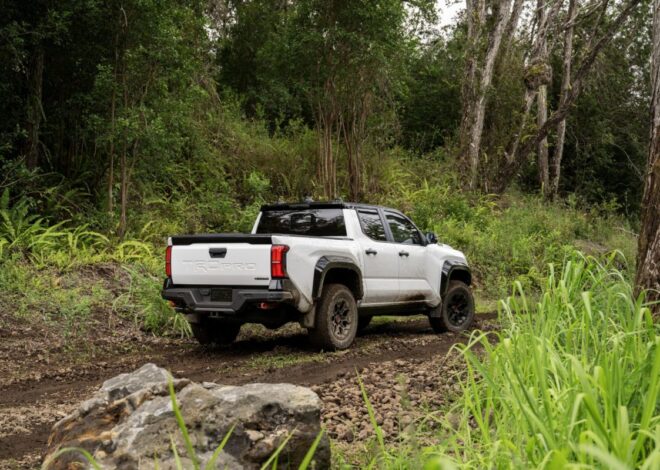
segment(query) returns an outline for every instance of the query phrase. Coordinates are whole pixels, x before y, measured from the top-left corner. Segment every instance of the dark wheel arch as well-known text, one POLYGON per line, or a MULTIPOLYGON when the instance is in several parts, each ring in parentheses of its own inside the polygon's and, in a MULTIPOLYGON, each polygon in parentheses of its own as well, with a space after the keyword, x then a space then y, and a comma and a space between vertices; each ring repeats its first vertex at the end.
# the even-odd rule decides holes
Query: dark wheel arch
POLYGON ((319 300, 323 292, 323 287, 327 284, 342 284, 350 289, 356 301, 360 300, 363 296, 363 288, 362 275, 361 271, 350 258, 339 256, 323 256, 317 262, 315 266, 312 292, 314 300, 319 300))
POLYGON ((472 277, 470 269, 462 260, 446 260, 443 264, 442 270, 440 292, 442 297, 444 298, 448 288, 450 281, 454 280, 463 282, 466 286, 471 286, 472 282, 472 277))

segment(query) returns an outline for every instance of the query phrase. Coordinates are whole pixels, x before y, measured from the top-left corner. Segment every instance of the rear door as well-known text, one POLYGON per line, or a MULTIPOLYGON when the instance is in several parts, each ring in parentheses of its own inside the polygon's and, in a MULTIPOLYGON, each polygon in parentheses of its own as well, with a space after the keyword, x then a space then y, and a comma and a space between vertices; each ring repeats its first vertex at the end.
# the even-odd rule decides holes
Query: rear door
POLYGON ((232 243, 196 243, 187 245, 172 245, 171 261, 172 269, 172 282, 176 285, 252 286, 268 286, 270 279, 270 244, 232 243))
POLYGON ((399 293, 398 301, 405 302, 428 300, 433 298, 433 291, 426 277, 426 248, 421 233, 408 218, 397 212, 385 210, 385 216, 393 239, 398 261, 399 293))
POLYGON ((363 278, 366 290, 362 305, 372 304, 395 303, 399 295, 398 262, 398 255, 395 245, 388 242, 384 222, 379 211, 375 209, 357 209, 358 216, 363 234, 359 241, 362 252, 363 266, 363 278))

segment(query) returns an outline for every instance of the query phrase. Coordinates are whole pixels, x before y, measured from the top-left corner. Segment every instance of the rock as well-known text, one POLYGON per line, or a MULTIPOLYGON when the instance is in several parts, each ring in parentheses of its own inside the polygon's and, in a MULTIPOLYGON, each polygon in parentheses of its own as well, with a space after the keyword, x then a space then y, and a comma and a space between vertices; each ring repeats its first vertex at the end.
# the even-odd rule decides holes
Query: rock
MULTIPOLYGON (((212 383, 197 384, 186 379, 172 379, 177 401, 186 425, 196 457, 203 468, 217 447, 233 426, 233 431, 214 468, 243 469, 258 469, 290 435, 291 437, 277 458, 281 467, 297 467, 320 432, 320 416, 321 402, 317 395, 308 388, 287 384, 250 384, 242 386, 224 386, 212 383)), ((136 371, 109 379, 90 399, 82 403, 75 411, 56 423, 51 432, 45 457, 54 459, 49 469, 92 468, 78 453, 71 452, 55 457, 60 448, 75 447, 84 449, 92 454, 102 469, 152 469, 156 463, 160 469, 172 469, 177 467, 172 447, 173 442, 185 468, 193 468, 193 463, 186 450, 185 442, 173 411, 169 389, 170 376, 167 371, 152 364, 147 364, 136 371)), ((329 439, 324 435, 315 453, 315 468, 328 468, 330 464, 329 439)))

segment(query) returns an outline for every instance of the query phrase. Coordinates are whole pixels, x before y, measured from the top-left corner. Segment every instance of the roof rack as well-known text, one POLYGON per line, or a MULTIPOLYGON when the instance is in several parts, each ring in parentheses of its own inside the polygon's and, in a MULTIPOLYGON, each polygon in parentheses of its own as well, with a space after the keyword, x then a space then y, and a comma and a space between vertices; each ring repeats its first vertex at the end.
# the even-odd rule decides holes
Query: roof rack
POLYGON ((316 209, 343 208, 369 208, 373 209, 381 207, 377 205, 358 203, 344 202, 340 199, 325 202, 321 201, 314 201, 306 198, 306 200, 302 202, 278 202, 274 204, 266 204, 261 206, 261 211, 286 210, 300 210, 316 208, 316 209))

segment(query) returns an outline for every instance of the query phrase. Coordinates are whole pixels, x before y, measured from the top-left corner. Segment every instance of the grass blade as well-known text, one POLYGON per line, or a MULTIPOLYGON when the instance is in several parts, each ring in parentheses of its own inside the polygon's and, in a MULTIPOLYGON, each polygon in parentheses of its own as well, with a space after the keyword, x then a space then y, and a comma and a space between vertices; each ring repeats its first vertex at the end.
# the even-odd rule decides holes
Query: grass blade
POLYGON ((227 443, 234 430, 235 426, 236 425, 232 425, 232 426, 224 437, 221 442, 215 450, 212 456, 206 464, 205 466, 205 470, 213 470, 216 461, 223 449, 227 443))
POLYGON ((322 429, 317 436, 308 450, 299 467, 299 470, 306 470, 311 463, 314 455, 319 444, 321 440, 324 435, 324 430, 322 429))
POLYGON ((189 434, 182 415, 178 405, 172 377, 170 375, 169 384, 169 392, 173 410, 178 426, 182 433, 188 456, 191 460, 195 470, 199 470, 199 463, 192 444, 189 434))

